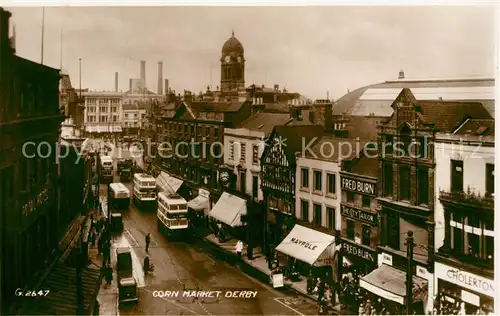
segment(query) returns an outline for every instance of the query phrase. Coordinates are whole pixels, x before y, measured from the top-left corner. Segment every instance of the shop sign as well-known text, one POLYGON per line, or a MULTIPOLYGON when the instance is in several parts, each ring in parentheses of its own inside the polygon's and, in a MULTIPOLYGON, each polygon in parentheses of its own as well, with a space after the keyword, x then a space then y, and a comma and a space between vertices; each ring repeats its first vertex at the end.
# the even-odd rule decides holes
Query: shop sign
POLYGON ((487 296, 494 297, 495 290, 494 289, 494 281, 480 276, 475 275, 471 273, 454 268, 437 262, 435 264, 435 275, 439 278, 446 281, 460 286, 467 289, 478 292, 487 296))
POLYGON ((377 214, 375 214, 356 208, 341 204, 341 215, 347 217, 367 223, 371 225, 376 226, 378 221, 377 216, 377 214))
POLYGON ((391 266, 393 265, 393 260, 392 255, 385 253, 380 253, 378 256, 379 267, 383 264, 385 264, 391 266))
POLYGON ((425 267, 419 266, 417 264, 416 269, 416 274, 417 276, 422 278, 427 279, 428 275, 427 277, 427 269, 425 267))
POLYGON ((346 241, 342 241, 342 247, 346 254, 347 254, 366 260, 371 262, 375 262, 376 258, 376 252, 372 250, 366 249, 363 247, 346 241))
POLYGON ((314 251, 317 247, 317 245, 314 245, 310 243, 299 239, 292 236, 291 241, 292 242, 298 245, 302 246, 307 249, 314 251))
POLYGON ((341 180, 341 188, 344 190, 348 190, 363 194, 365 194, 375 196, 375 184, 373 183, 357 180, 342 177, 341 180))
POLYGON ((276 288, 280 288, 284 286, 284 281, 283 274, 273 274, 272 277, 273 287, 276 288))
POLYGON ((461 300, 464 302, 466 302, 475 306, 480 306, 480 300, 479 296, 464 290, 462 290, 461 293, 461 300))

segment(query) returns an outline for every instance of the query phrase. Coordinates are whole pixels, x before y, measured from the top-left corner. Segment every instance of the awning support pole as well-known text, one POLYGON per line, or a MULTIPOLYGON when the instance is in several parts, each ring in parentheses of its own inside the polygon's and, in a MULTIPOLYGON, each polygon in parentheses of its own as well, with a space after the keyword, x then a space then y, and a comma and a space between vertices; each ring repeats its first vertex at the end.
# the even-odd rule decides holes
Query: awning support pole
POLYGON ((408 235, 406 244, 407 246, 407 270, 406 277, 407 275, 406 284, 406 304, 407 302, 406 311, 406 315, 413 315, 412 309, 413 301, 412 303, 413 281, 412 261, 413 259, 413 252, 414 244, 413 233, 410 229, 407 234, 408 235))

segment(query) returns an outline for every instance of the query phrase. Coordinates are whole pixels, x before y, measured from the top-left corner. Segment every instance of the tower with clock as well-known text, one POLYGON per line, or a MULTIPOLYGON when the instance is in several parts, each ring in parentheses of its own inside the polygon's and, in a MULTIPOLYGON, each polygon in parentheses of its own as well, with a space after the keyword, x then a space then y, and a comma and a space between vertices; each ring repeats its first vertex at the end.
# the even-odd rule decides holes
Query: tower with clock
POLYGON ((223 44, 220 61, 221 63, 221 80, 220 82, 221 92, 229 92, 233 90, 245 90, 245 81, 244 77, 245 73, 245 68, 244 49, 241 43, 234 35, 234 30, 231 37, 223 44))

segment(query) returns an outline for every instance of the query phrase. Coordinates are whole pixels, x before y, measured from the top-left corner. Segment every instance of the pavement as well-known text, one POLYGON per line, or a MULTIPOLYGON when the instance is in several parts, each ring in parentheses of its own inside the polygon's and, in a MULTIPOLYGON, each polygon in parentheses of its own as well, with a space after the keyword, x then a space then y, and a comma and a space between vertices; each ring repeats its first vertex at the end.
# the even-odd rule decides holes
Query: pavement
MULTIPOLYGON (((133 256, 134 275, 138 284, 138 299, 137 303, 118 306, 116 302, 116 290, 101 288, 99 299, 101 307, 100 315, 296 315, 316 315, 316 302, 290 289, 277 290, 271 287, 266 280, 262 282, 244 272, 242 266, 233 266, 229 256, 221 257, 214 246, 200 239, 192 239, 184 241, 169 240, 157 230, 156 211, 142 211, 131 205, 128 211, 122 212, 125 230, 122 235, 115 238, 112 247, 127 246, 131 248, 133 256), (184 291, 220 291, 219 297, 205 298, 183 297, 184 291), (142 268, 142 261, 147 254, 156 268, 152 274, 144 275, 142 268), (228 297, 236 291, 254 291, 256 297, 228 297), (145 235, 151 232, 151 244, 148 252, 145 251, 145 235), (172 295, 173 291, 179 291, 179 296, 172 295), (114 305, 116 312, 111 310, 114 305), (171 291, 168 296, 166 291, 171 291)), ((106 185, 100 185, 101 196, 106 194, 106 185)), ((132 183, 124 183, 131 190, 132 183)), ((116 286, 114 277, 113 288, 116 286)))

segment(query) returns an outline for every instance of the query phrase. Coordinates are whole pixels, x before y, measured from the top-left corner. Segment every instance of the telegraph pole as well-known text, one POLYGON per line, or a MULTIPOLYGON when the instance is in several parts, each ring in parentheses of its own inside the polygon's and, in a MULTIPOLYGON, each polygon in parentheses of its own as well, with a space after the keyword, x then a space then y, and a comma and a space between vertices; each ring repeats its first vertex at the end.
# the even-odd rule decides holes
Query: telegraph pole
POLYGON ((407 316, 413 314, 412 308, 413 302, 412 303, 413 285, 413 272, 412 265, 413 255, 414 241, 413 237, 413 233, 410 229, 407 234, 408 235, 406 244, 407 246, 407 269, 406 292, 406 304, 407 302, 406 311, 407 316))

